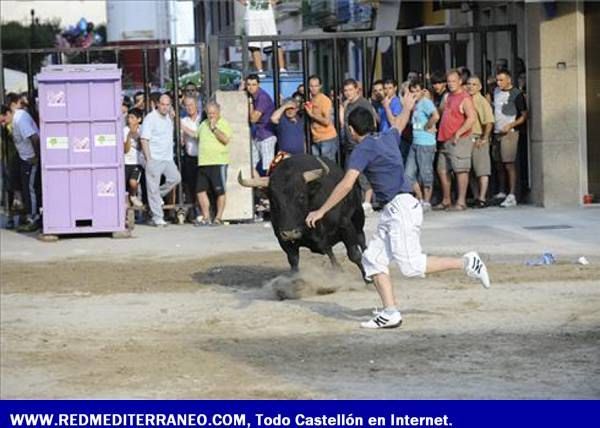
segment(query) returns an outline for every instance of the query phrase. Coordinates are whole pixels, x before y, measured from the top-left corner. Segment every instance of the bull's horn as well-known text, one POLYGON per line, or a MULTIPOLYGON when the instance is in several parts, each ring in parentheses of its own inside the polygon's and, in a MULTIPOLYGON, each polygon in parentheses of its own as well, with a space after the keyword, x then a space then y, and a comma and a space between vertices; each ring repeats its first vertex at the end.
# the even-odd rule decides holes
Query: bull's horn
POLYGON ((303 173, 304 182, 308 183, 315 180, 322 178, 324 176, 329 174, 330 169, 323 160, 316 156, 317 161, 322 165, 322 168, 307 171, 303 173))
POLYGON ((240 170, 238 174, 238 180, 239 184, 245 187, 249 187, 253 188, 258 187, 267 187, 269 183, 269 177, 261 177, 257 178, 245 179, 242 176, 242 171, 240 170))
POLYGON ((316 157, 317 161, 321 164, 324 170, 324 175, 328 175, 330 171, 330 170, 326 163, 319 157, 316 157))

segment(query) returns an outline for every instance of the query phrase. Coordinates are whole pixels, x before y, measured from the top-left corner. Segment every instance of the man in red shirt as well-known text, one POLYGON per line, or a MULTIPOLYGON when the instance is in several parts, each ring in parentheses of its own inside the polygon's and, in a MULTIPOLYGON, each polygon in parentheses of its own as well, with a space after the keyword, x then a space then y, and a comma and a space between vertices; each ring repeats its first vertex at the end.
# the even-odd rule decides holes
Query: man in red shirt
POLYGON ((443 201, 433 209, 447 209, 451 207, 451 191, 450 171, 454 171, 458 187, 458 196, 455 204, 451 209, 455 211, 462 211, 466 209, 466 195, 471 165, 471 157, 473 146, 471 131, 477 117, 470 95, 463 90, 460 74, 455 70, 450 70, 447 74, 447 87, 450 92, 444 104, 438 135, 439 144, 437 170, 442 185, 443 201))

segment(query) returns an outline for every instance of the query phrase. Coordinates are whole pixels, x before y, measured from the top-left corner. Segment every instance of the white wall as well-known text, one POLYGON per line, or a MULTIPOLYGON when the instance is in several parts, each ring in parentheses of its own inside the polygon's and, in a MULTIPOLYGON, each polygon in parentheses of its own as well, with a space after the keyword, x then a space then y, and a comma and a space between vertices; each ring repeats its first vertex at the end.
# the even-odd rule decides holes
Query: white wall
POLYGON ((148 0, 106 0, 107 29, 107 42, 142 40, 162 40, 169 39, 168 24, 169 24, 168 3, 164 0, 160 1, 148 0))

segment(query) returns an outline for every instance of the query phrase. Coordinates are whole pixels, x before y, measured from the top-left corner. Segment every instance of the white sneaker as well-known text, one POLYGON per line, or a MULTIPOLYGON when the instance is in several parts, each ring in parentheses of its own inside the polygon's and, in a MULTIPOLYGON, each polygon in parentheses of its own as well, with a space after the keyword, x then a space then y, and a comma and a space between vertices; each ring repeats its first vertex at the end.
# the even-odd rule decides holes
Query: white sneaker
POLYGON ((137 208, 141 208, 143 207, 143 203, 142 202, 137 196, 133 195, 129 198, 133 206, 137 208))
POLYGON ((516 197, 512 194, 509 194, 505 199, 500 205, 500 206, 505 208, 518 206, 517 205, 516 197))
POLYGON ((281 74, 286 73, 287 73, 287 69, 282 67, 283 68, 279 68, 281 69, 279 70, 281 74))
POLYGON ((432 207, 430 202, 422 201, 421 203, 423 212, 428 212, 432 210, 432 207))
POLYGON ((362 328, 372 329, 387 328, 395 328, 401 325, 402 321, 401 312, 397 311, 390 313, 384 312, 386 311, 382 311, 373 318, 367 322, 363 322, 360 324, 362 328))
POLYGON ((467 253, 463 256, 464 260, 464 269, 466 274, 470 277, 479 280, 484 288, 490 288, 490 281, 486 266, 480 257, 477 253, 472 251, 467 253))
POLYGON ((493 197, 493 199, 505 199, 507 195, 503 192, 500 192, 496 194, 493 197))
POLYGON ((168 225, 168 223, 162 219, 155 219, 151 220, 149 224, 152 226, 161 228, 163 227, 167 227, 168 225))
POLYGON ((373 213, 374 211, 371 203, 367 202, 364 202, 362 205, 365 216, 367 216, 373 213))

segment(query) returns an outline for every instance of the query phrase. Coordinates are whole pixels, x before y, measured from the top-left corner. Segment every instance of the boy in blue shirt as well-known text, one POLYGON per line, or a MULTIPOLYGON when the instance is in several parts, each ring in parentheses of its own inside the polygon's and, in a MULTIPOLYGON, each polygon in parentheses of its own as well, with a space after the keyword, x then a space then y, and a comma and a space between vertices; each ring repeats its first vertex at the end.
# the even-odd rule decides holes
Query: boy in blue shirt
POLYGON ((421 203, 424 211, 431 211, 431 203, 432 189, 434 180, 433 165, 436 149, 436 124, 439 120, 440 116, 433 102, 424 96, 423 85, 419 82, 415 81, 410 83, 408 90, 416 96, 417 102, 414 108, 412 116, 412 144, 410 148, 406 163, 406 169, 405 173, 407 178, 410 182, 417 198, 421 203))
POLYGON ((351 191, 361 172, 367 176, 378 200, 383 202, 384 206, 376 231, 363 255, 362 260, 367 279, 372 279, 383 304, 383 310, 377 313, 371 320, 361 323, 361 327, 372 329, 399 327, 403 317, 397 307, 388 267, 392 260, 397 262, 403 275, 409 277, 419 276, 424 277, 426 273, 430 273, 454 269, 464 269, 467 275, 480 280, 481 284, 487 289, 490 284, 487 269, 477 253, 469 252, 461 258, 447 258, 428 256, 421 251, 420 236, 423 213, 420 203, 409 193, 411 189, 410 184, 405 180, 402 156, 399 147, 401 132, 409 121, 410 113, 415 104, 415 95, 408 92, 403 98, 403 112, 397 117, 389 131, 382 133, 376 133, 376 126, 370 113, 362 108, 358 108, 349 115, 349 129, 353 137, 358 143, 350 156, 346 173, 325 202, 318 210, 310 212, 305 221, 308 227, 314 228, 319 220, 351 191))
POLYGON ((381 109, 378 109, 378 113, 380 117, 379 128, 380 132, 384 132, 388 130, 392 127, 391 123, 395 121, 402 111, 403 109, 401 102, 397 94, 398 85, 394 79, 386 79, 383 83, 384 98, 381 102, 381 109))

